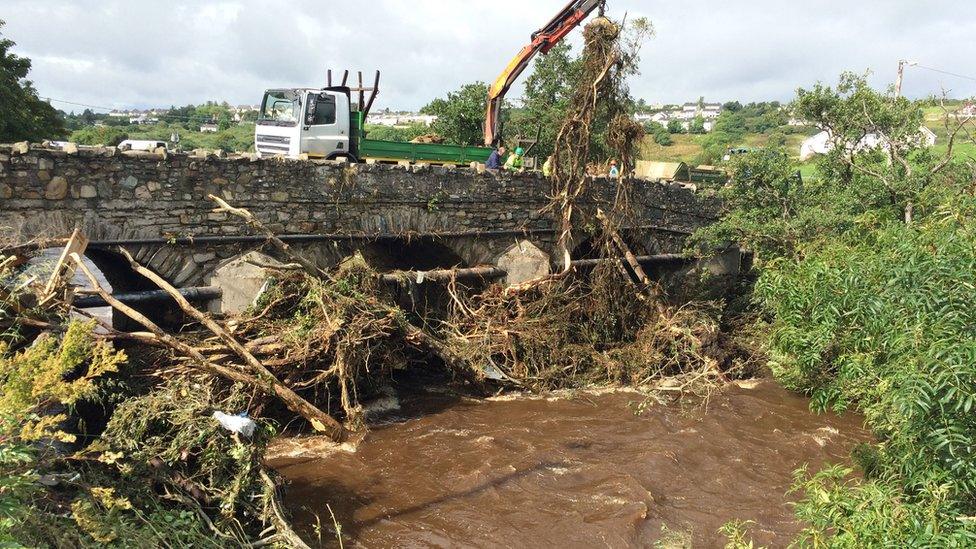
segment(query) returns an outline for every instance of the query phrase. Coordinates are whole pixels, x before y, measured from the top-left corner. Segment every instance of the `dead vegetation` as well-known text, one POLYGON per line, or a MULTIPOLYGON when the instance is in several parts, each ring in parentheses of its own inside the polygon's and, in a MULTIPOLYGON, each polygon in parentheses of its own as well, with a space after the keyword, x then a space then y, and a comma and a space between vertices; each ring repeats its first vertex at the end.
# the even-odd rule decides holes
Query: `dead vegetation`
MULTIPOLYGON (((104 428, 80 429, 90 438, 70 450, 47 447, 29 460, 0 464, 6 474, 20 475, 28 486, 14 503, 36 518, 8 531, 43 546, 57 533, 44 522, 74 528, 70 545, 95 545, 119 540, 151 542, 157 536, 201 535, 216 547, 240 544, 304 546, 282 512, 272 477, 261 462, 265 446, 278 425, 300 418, 316 430, 340 441, 349 430, 362 430, 362 399, 396 372, 417 366, 441 368, 459 384, 475 390, 517 388, 537 391, 618 384, 645 386, 666 378, 676 380, 670 388, 682 391, 714 386, 743 367, 746 358, 721 330, 724 311, 716 304, 675 305, 646 274, 618 232, 627 212, 626 178, 619 180, 617 198, 609 211, 583 211, 578 205, 591 179, 587 173, 593 124, 606 119, 608 142, 627 171, 643 132, 623 114, 623 77, 635 52, 621 49, 620 26, 600 18, 586 28, 583 77, 558 139, 551 214, 560 230, 563 271, 516 287, 491 286, 477 294, 462 290, 454 279, 444 286, 451 300, 450 313, 438 320, 420 318, 396 305, 378 284, 378 274, 358 254, 328 270, 297 254, 248 212, 212 196, 218 212, 227 213, 267 239, 267 247, 287 263, 253 309, 238 318, 216 318, 195 308, 164 280, 126 254, 132 269, 168 293, 193 323, 178 333, 169 332, 102 289, 82 260, 83 249, 67 249, 63 258, 82 273, 116 311, 141 324, 143 332, 122 333, 105 324, 98 333, 90 328, 79 369, 107 351, 109 342, 136 350, 147 373, 139 389, 122 387, 104 428), (586 273, 570 270, 568 246, 574 226, 597 226, 605 261, 586 273), (256 433, 249 438, 226 431, 211 416, 212 412, 244 413, 258 421, 256 433), (55 489, 38 488, 30 470, 64 479, 55 489), (183 533, 158 525, 159 516, 177 512, 183 533)), ((0 328, 6 335, 0 355, 11 362, 26 360, 24 351, 41 332, 65 345, 72 294, 63 276, 45 292, 38 280, 13 283, 10 273, 23 264, 25 253, 10 248, 1 259, 0 328)), ((54 407, 72 404, 55 399, 26 405, 25 414, 42 415, 54 407)), ((0 433, 0 445, 22 448, 34 443, 11 431, 0 433)), ((0 386, 17 384, 10 369, 0 372, 0 386)), ((112 386, 116 379, 109 373, 87 382, 112 386)), ((51 375, 71 375, 60 365, 51 375)))

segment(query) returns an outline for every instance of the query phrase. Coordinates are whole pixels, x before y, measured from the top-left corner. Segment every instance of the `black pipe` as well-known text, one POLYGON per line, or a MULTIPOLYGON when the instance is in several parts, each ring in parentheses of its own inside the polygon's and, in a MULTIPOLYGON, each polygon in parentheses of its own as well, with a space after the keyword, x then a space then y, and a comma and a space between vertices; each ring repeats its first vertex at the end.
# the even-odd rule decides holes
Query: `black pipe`
MULTIPOLYGON (((696 259, 679 254, 658 254, 660 255, 640 256, 636 256, 637 262, 642 265, 653 265, 665 263, 688 262, 692 262, 696 259)), ((577 268, 591 268, 609 262, 622 262, 626 260, 622 258, 601 258, 599 259, 591 259, 575 260, 570 262, 571 266, 577 268)))
MULTIPOLYGON (((127 305, 135 305, 151 303, 159 303, 171 301, 172 297, 166 292, 162 290, 113 294, 114 298, 127 305)), ((201 303, 222 298, 222 289, 215 287, 189 287, 179 289, 179 293, 189 301, 201 303)), ((80 309, 88 308, 106 307, 110 305, 99 295, 89 295, 76 298, 73 302, 73 306, 80 309)))
MULTIPOLYGON (((430 238, 434 239, 482 237, 545 234, 556 234, 560 229, 510 229, 506 230, 464 231, 432 233, 385 233, 363 234, 295 234, 278 236, 282 241, 292 243, 342 241, 396 241, 414 238, 430 238)), ((212 244, 261 243, 268 241, 267 236, 247 235, 245 236, 211 236, 164 238, 146 238, 103 240, 96 240, 89 242, 88 246, 92 248, 110 248, 120 246, 160 245, 199 246, 212 244)), ((689 236, 691 232, 651 225, 642 225, 631 227, 625 227, 621 230, 651 230, 689 236)))

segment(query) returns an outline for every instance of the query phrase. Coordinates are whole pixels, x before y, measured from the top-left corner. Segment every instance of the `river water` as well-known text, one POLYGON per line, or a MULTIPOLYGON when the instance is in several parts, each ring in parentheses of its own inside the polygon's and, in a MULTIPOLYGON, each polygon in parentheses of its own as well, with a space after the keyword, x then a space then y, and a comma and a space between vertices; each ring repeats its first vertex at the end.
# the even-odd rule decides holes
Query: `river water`
POLYGON ((319 529, 323 546, 336 545, 329 507, 341 527, 345 547, 649 547, 661 540, 685 537, 695 547, 721 547, 725 540, 717 531, 727 520, 752 520, 756 542, 782 548, 800 529, 788 504, 793 471, 805 463, 817 468, 826 462, 848 461, 852 447, 870 438, 858 416, 813 415, 807 401, 767 381, 734 384, 713 395, 705 405, 653 405, 638 415, 633 406, 644 398, 634 392, 584 393, 557 398, 507 397, 482 402, 433 394, 402 403, 386 402, 393 411, 380 419, 362 440, 339 448, 316 438, 284 439, 274 445, 270 462, 290 482, 286 499, 304 536, 314 539, 319 529))

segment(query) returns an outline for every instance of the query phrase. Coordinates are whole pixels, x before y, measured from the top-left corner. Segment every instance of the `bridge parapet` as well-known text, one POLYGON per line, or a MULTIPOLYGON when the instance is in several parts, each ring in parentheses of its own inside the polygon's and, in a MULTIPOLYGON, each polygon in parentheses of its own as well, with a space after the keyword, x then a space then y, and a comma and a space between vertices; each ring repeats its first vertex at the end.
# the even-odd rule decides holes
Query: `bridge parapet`
MULTIPOLYGON (((249 234, 246 227, 215 212, 206 195, 213 194, 247 210, 280 234, 335 235, 368 239, 433 235, 469 266, 492 262, 523 234, 548 252, 555 238, 553 215, 544 211, 550 200, 551 184, 538 174, 494 174, 450 167, 350 164, 339 162, 256 158, 252 155, 224 157, 119 151, 114 148, 80 147, 70 152, 39 147, 0 145, 0 227, 33 235, 62 235, 79 225, 93 241, 146 240, 136 245, 138 254, 164 276, 183 284, 199 282, 216 263, 247 248, 247 241, 211 243, 178 250, 166 242, 185 237, 239 237, 249 234)), ((633 223, 656 244, 646 246, 651 253, 677 251, 685 235, 718 217, 719 203, 676 185, 637 181, 632 189, 633 223)), ((617 183, 597 178, 583 199, 584 207, 611 204, 617 183)))

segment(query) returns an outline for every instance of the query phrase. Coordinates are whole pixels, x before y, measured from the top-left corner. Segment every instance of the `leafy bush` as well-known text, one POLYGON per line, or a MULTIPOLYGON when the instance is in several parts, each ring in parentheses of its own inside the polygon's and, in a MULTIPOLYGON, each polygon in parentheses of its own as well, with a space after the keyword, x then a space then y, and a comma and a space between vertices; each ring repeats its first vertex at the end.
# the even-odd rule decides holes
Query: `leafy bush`
MULTIPOLYGON (((809 500, 801 510, 814 510, 808 518, 850 504, 889 526, 869 528, 853 527, 843 534, 860 546, 872 545, 860 535, 886 535, 884 531, 899 532, 910 545, 976 543, 976 524, 961 519, 976 513, 976 307, 973 274, 976 270, 976 234, 970 221, 976 202, 969 196, 914 226, 892 221, 877 230, 852 232, 848 238, 816 243, 805 249, 802 260, 772 262, 757 284, 757 296, 774 317, 771 338, 771 368, 786 386, 811 394, 817 410, 861 409, 881 441, 877 451, 876 477, 867 482, 847 484, 837 471, 826 472, 807 483, 806 492, 829 491, 831 498, 809 500), (877 500, 881 491, 899 503, 880 508, 867 503, 877 500)), ((844 515, 844 520, 814 523, 807 535, 811 540, 850 521, 851 525, 866 518, 844 515)))
POLYGON ((754 294, 769 320, 768 350, 771 370, 786 387, 811 395, 814 410, 862 411, 878 442, 854 453, 862 476, 847 467, 833 467, 811 474, 804 469, 797 473, 796 490, 803 495, 795 511, 807 526, 797 541, 801 547, 973 547, 976 543, 976 286, 972 277, 976 269, 976 199, 971 186, 976 177, 973 166, 957 164, 919 150, 912 137, 921 116, 917 104, 870 89, 863 78, 845 74, 836 90, 819 85, 800 94, 794 110, 856 143, 869 130, 884 136, 895 146, 874 148, 842 147, 818 160, 822 180, 800 183, 789 160, 771 153, 751 153, 731 162, 732 180, 721 192, 729 211, 721 222, 695 235, 700 249, 730 241, 741 243, 756 253, 761 271, 754 294))

